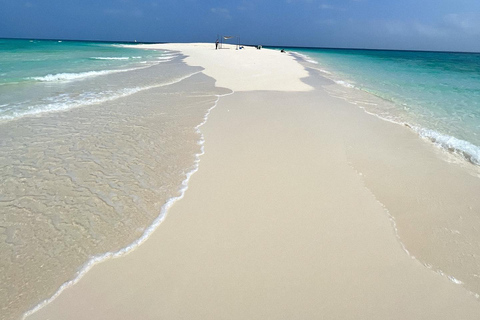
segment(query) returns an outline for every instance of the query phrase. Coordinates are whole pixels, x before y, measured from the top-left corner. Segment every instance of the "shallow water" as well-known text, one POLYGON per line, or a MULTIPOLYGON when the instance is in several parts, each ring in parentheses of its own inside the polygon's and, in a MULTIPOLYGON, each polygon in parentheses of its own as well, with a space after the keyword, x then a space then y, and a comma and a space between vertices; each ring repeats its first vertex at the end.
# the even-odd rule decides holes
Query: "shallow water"
MULTIPOLYGON (((130 66, 128 71, 106 73, 74 79, 30 82, 0 86, 2 91, 9 92, 17 101, 2 102, 13 107, 2 113, 7 116, 0 123, 0 230, 0 307, 3 319, 17 319, 25 312, 51 296, 65 283, 77 277, 90 262, 133 247, 152 231, 151 224, 158 220, 163 208, 170 200, 180 196, 185 188, 183 182, 197 166, 198 156, 202 151, 202 138, 198 128, 218 99, 217 95, 228 92, 214 87, 214 80, 201 74, 201 68, 187 66, 182 62, 183 56, 175 53, 160 63, 148 61, 140 68, 130 66), (50 100, 60 108, 40 108, 40 104, 50 100), (37 89, 41 94, 28 95, 37 89)), ((79 75, 86 70, 76 70, 79 75)))
MULTIPOLYGON (((456 148, 438 144, 437 140, 430 138, 425 142, 420 130, 409 121, 407 127, 405 120, 411 116, 408 110, 402 109, 391 100, 385 99, 354 86, 348 85, 336 75, 324 69, 321 59, 314 60, 309 56, 297 55, 297 59, 309 70, 314 80, 310 79, 311 84, 327 92, 332 97, 349 102, 348 106, 357 105, 360 109, 351 110, 352 115, 362 110, 386 121, 379 121, 374 117, 366 117, 364 121, 359 121, 344 119, 348 129, 340 131, 346 145, 345 154, 351 166, 361 177, 365 185, 376 199, 383 205, 402 247, 410 257, 454 283, 463 286, 472 295, 480 299, 480 201, 480 169, 476 162, 456 148), (401 126, 392 126, 389 121, 401 126), (437 146, 430 143, 431 139, 437 146)), ((449 141, 458 142, 448 135, 449 141)))
POLYGON ((334 94, 340 95, 370 112, 390 121, 407 124, 423 137, 436 143, 443 148, 455 152, 472 163, 480 164, 480 53, 459 53, 367 50, 292 48, 291 50, 305 56, 324 76, 333 80, 340 85, 334 94))

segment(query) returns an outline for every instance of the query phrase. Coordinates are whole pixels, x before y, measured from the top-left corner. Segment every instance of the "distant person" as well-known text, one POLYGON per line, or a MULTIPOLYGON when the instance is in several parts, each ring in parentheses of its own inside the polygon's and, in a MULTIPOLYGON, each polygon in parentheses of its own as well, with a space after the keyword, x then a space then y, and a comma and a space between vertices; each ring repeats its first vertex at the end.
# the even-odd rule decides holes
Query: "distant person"
POLYGON ((219 40, 217 39, 215 43, 215 47, 217 51, 218 48, 219 40))
POLYGON ((283 49, 281 49, 281 53, 285 53, 285 50, 283 49))

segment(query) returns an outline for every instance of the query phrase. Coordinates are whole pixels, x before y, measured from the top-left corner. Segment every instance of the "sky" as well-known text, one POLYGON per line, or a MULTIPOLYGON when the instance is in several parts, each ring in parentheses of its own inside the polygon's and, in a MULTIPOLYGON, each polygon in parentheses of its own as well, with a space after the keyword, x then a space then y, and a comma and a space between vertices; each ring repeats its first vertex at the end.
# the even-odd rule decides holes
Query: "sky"
POLYGON ((285 46, 420 50, 453 51, 471 51, 480 52, 480 0, 237 0, 16 0, 0 0, 0 38, 28 38, 120 41, 159 42, 214 42, 218 34, 239 36, 242 44, 285 46))

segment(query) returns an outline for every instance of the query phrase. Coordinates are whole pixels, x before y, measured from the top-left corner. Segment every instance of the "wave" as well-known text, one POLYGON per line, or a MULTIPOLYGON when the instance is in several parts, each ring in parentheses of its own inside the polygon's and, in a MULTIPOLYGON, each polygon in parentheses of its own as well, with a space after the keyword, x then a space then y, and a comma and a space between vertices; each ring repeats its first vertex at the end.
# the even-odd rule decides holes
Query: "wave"
POLYGON ((27 116, 31 116, 46 113, 64 111, 75 108, 99 104, 128 96, 143 91, 155 88, 171 85, 182 81, 202 71, 198 71, 177 79, 168 82, 141 87, 126 88, 115 91, 105 91, 96 93, 94 92, 85 92, 78 95, 74 98, 64 94, 48 99, 55 102, 50 103, 38 104, 33 106, 29 106, 28 109, 18 110, 12 113, 12 114, 0 116, 0 120, 15 120, 27 116))
POLYGON ((430 129, 421 128, 407 125, 409 127, 410 127, 422 137, 432 142, 436 145, 453 153, 460 155, 470 162, 476 165, 480 165, 480 147, 477 146, 467 141, 456 138, 452 136, 446 135, 430 129))
POLYGON ((43 82, 65 82, 78 80, 82 80, 87 78, 105 75, 117 73, 127 72, 142 69, 146 66, 141 66, 143 67, 125 69, 109 70, 93 71, 89 71, 77 73, 67 73, 49 74, 45 76, 37 77, 30 77, 27 79, 43 82))
MULTIPOLYGON (((379 106, 375 103, 366 101, 354 101, 345 97, 340 97, 358 106, 367 113, 385 121, 408 127, 416 133, 420 137, 431 142, 441 149, 461 157, 465 160, 475 165, 480 165, 480 147, 468 141, 456 138, 456 137, 441 133, 437 131, 406 122, 391 115, 385 114, 381 114, 377 111, 373 111, 366 106, 379 106)), ((344 87, 359 90, 365 92, 390 103, 396 103, 375 93, 357 87, 345 81, 337 80, 336 83, 344 87)))
MULTIPOLYGON (((480 165, 480 147, 468 141, 456 138, 456 137, 440 133, 440 132, 408 123, 402 120, 386 114, 381 114, 377 111, 372 111, 364 105, 371 106, 377 106, 379 104, 365 101, 360 101, 358 102, 350 100, 344 97, 340 97, 359 107, 367 113, 380 119, 386 121, 399 125, 403 125, 412 130, 420 137, 431 142, 439 148, 461 157, 465 160, 475 165, 480 165)), ((392 102, 369 91, 360 89, 346 82, 340 84, 345 87, 360 90, 371 94, 380 99, 392 102)), ((334 81, 338 83, 344 81, 334 81)))
MULTIPOLYGON (((408 127, 422 138, 428 140, 438 147, 449 152, 460 156, 465 160, 475 165, 480 165, 480 147, 468 141, 457 138, 453 136, 447 135, 431 129, 412 124, 388 114, 381 114, 377 111, 372 110, 367 106, 378 106, 377 103, 362 101, 357 102, 347 98, 343 97, 346 100, 358 106, 367 113, 385 121, 408 127)), ((344 87, 359 90, 365 92, 390 103, 396 103, 373 92, 359 88, 345 81, 334 81, 344 87)))
POLYGON ((319 62, 314 60, 310 57, 308 55, 297 52, 292 52, 296 55, 300 57, 304 60, 310 63, 317 64, 319 64, 319 62))
POLYGON ((107 91, 98 93, 89 92, 81 94, 75 98, 70 98, 67 96, 58 96, 49 100, 57 100, 57 102, 41 104, 31 106, 26 110, 18 110, 8 115, 0 116, 0 120, 13 120, 27 116, 37 115, 39 114, 51 112, 69 110, 78 107, 92 105, 110 101, 133 94, 141 90, 141 88, 126 88, 128 89, 123 89, 116 92, 111 92, 107 91))
POLYGON ((167 56, 163 56, 157 57, 157 60, 162 60, 169 61, 174 60, 172 59, 176 57, 176 55, 169 55, 167 56))
POLYGON ((327 74, 331 75, 332 73, 326 70, 322 69, 317 69, 320 71, 326 74, 327 74))
POLYGON ((106 71, 92 71, 77 73, 67 73, 49 74, 45 76, 39 77, 31 77, 28 79, 30 79, 43 82, 64 81, 78 80, 81 79, 114 73, 114 71, 113 70, 109 71, 105 70, 106 71))
POLYGON ((141 56, 133 56, 131 57, 90 57, 90 59, 95 60, 125 60, 136 59, 140 59, 143 57, 141 56))
POLYGON ((348 82, 341 80, 334 80, 334 82, 345 87, 350 88, 357 88, 354 85, 348 82))
MULTIPOLYGON (((480 165, 480 147, 475 145, 470 142, 448 135, 440 133, 434 130, 407 123, 406 122, 384 114, 380 114, 365 107, 362 105, 370 105, 375 106, 378 104, 365 101, 357 102, 343 96, 342 98, 360 107, 366 112, 383 120, 405 126, 411 129, 415 132, 422 138, 434 143, 438 147, 449 152, 460 156, 469 162, 475 165, 480 165)), ((360 88, 344 80, 336 80, 329 76, 327 77, 343 87, 351 89, 356 89, 365 92, 383 100, 393 103, 395 102, 384 97, 375 92, 365 89, 360 88)), ((305 60, 310 62, 311 58, 305 54, 294 52, 294 54, 305 60)), ((332 73, 324 70, 316 69, 329 75, 332 73)))
POLYGON ((128 60, 131 58, 129 57, 92 57, 89 59, 96 60, 128 60))

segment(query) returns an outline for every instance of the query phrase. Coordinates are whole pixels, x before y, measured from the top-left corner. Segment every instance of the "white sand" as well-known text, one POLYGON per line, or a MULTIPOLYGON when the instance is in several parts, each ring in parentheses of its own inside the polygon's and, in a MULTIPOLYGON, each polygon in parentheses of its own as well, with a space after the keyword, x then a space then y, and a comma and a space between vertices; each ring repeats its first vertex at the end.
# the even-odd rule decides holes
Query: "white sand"
MULTIPOLYGON (((405 252, 397 238, 387 212, 365 185, 360 175, 352 167, 347 156, 346 134, 361 137, 351 124, 359 122, 380 121, 327 94, 321 89, 314 90, 300 81, 307 73, 288 55, 268 50, 214 50, 213 44, 204 45, 170 44, 155 47, 185 52, 188 64, 204 66, 206 74, 215 78, 218 85, 230 88, 236 93, 222 98, 201 130, 205 136, 205 154, 201 159, 199 171, 192 177, 186 196, 172 207, 165 221, 143 245, 127 256, 98 264, 77 284, 64 291, 55 301, 28 318, 37 319, 388 319, 479 319, 480 303, 461 286, 428 269, 405 252)), ((389 134, 411 141, 417 138, 403 128, 387 123, 389 134)), ((419 146, 419 154, 428 153, 428 147, 419 146)))
POLYGON ((223 44, 223 49, 215 50, 214 44, 197 43, 195 44, 171 44, 137 45, 136 48, 156 49, 160 49, 180 51, 188 56, 185 61, 190 65, 205 67, 204 73, 209 76, 215 78, 219 87, 225 87, 237 91, 260 90, 297 91, 304 91, 312 89, 308 86, 299 80, 309 75, 300 64, 294 63, 294 58, 286 54, 282 54, 278 51, 270 50, 266 49, 258 50, 253 47, 244 46, 244 49, 236 50, 236 46, 223 44))

